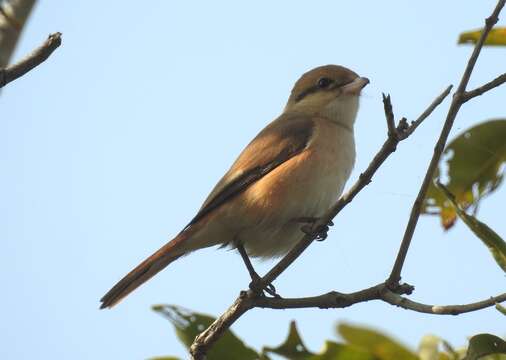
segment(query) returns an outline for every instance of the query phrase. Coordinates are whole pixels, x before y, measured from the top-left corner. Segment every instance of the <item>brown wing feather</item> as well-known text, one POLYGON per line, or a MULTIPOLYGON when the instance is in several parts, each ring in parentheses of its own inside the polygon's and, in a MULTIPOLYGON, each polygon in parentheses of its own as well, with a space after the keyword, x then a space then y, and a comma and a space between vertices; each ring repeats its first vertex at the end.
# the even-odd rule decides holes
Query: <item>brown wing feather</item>
POLYGON ((243 191, 256 181, 286 161, 304 150, 310 141, 313 133, 314 124, 311 120, 304 117, 291 115, 282 115, 258 134, 240 155, 236 161, 207 198, 199 212, 185 229, 174 239, 168 243, 144 261, 121 280, 102 298, 101 308, 112 307, 122 299, 142 284, 186 252, 180 246, 191 237, 194 231, 198 231, 198 226, 192 226, 209 213, 243 191))
POLYGON ((226 202, 246 189, 252 184, 289 159, 304 150, 309 142, 313 133, 314 125, 313 121, 307 117, 295 114, 283 114, 259 133, 242 152, 230 169, 218 183, 206 200, 200 210, 183 231, 226 202))

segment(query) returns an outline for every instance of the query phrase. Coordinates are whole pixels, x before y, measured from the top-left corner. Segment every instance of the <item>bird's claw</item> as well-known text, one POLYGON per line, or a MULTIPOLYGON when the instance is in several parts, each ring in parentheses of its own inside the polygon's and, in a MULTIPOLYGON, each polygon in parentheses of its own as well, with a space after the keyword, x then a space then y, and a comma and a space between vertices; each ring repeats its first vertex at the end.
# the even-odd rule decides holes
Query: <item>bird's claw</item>
POLYGON ((250 282, 249 287, 253 292, 261 296, 266 296, 265 293, 269 294, 270 295, 275 298, 281 298, 281 297, 278 293, 277 295, 276 289, 272 283, 268 283, 268 284, 262 286, 261 282, 261 278, 258 276, 250 282))
POLYGON ((313 219, 311 224, 307 224, 301 227, 301 231, 308 235, 316 235, 315 240, 320 241, 321 241, 325 240, 328 236, 328 232, 330 227, 334 225, 333 221, 329 221, 327 225, 322 225, 318 228, 314 229, 313 230, 314 224, 318 219, 313 219))
POLYGON ((322 241, 326 239, 328 237, 329 225, 324 225, 322 226, 316 230, 317 235, 315 239, 317 241, 322 241))

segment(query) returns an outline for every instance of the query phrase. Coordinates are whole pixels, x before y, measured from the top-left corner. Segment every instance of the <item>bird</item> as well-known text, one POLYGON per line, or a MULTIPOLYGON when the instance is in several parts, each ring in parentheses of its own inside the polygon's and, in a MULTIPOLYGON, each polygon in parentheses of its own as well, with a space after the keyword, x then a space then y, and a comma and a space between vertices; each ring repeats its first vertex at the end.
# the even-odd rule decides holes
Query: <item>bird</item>
POLYGON ((332 206, 341 194, 354 166, 355 158, 354 124, 358 110, 361 91, 369 83, 368 79, 343 66, 337 65, 323 65, 305 72, 294 84, 285 107, 280 116, 270 123, 249 143, 210 193, 193 219, 171 240, 129 272, 101 298, 100 309, 112 307, 175 260, 196 250, 217 245, 238 249, 253 279, 257 276, 248 257, 273 258, 286 254, 305 234, 301 230, 302 224, 314 223, 332 206))

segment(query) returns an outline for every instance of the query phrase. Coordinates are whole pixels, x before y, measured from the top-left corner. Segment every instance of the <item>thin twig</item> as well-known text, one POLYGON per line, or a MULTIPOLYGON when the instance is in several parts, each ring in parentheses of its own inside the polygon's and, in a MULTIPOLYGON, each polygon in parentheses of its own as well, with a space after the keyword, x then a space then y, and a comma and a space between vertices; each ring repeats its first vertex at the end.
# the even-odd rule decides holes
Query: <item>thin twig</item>
POLYGON ((463 96, 463 102, 466 102, 473 98, 481 95, 486 92, 499 86, 506 82, 506 73, 504 73, 493 80, 473 90, 465 92, 463 96))
POLYGON ((234 303, 217 319, 204 331, 196 337, 190 348, 190 352, 192 359, 197 360, 205 359, 206 352, 240 316, 253 307, 253 303, 252 300, 255 295, 252 291, 242 291, 234 303))
MULTIPOLYGON (((264 287, 276 279, 313 241, 317 235, 317 231, 321 226, 329 223, 364 187, 370 183, 374 174, 383 163, 395 150, 398 143, 408 137, 401 138, 390 134, 381 148, 375 156, 365 171, 361 174, 356 182, 347 193, 342 196, 336 203, 313 227, 315 233, 306 235, 298 244, 263 277, 259 281, 257 286, 264 287)), ((251 291, 241 293, 232 306, 194 340, 190 350, 194 360, 205 359, 205 354, 207 350, 244 312, 250 309, 253 305, 251 298, 257 296, 251 291)), ((400 133, 406 130, 406 121, 402 119, 396 129, 396 133, 400 133)), ((406 285, 395 290, 405 294, 410 293, 413 289, 410 285, 406 285)), ((422 114, 433 112, 436 106, 434 101, 422 114)), ((440 103, 449 92, 447 88, 443 93, 436 98, 440 103)), ((369 295, 372 288, 361 291, 369 295)), ((428 115, 419 121, 415 121, 417 127, 428 115)), ((386 97, 386 102, 390 102, 390 97, 386 97)), ((411 130, 408 134, 412 134, 411 130)))
POLYGON ((413 301, 406 298, 401 295, 410 291, 408 287, 404 286, 399 293, 390 291, 385 282, 375 286, 359 291, 347 294, 340 293, 335 291, 313 297, 295 298, 275 298, 259 297, 254 300, 254 307, 277 309, 314 308, 331 309, 344 308, 359 303, 375 300, 381 300, 390 304, 401 307, 407 310, 437 315, 456 315, 474 311, 493 306, 498 303, 506 301, 506 293, 501 294, 482 301, 461 305, 431 305, 413 301))
MULTIPOLYGON (((262 297, 258 297, 254 299, 254 306, 262 308, 282 309, 297 308, 320 308, 324 309, 337 308, 344 308, 358 303, 381 299, 383 291, 388 290, 385 283, 380 283, 380 284, 358 291, 351 293, 342 293, 334 291, 324 294, 318 296, 298 298, 284 298, 262 297)), ((400 294, 410 294, 413 289, 410 285, 406 285, 398 290, 400 294)))
POLYGON ((61 33, 58 32, 53 34, 49 35, 48 39, 39 47, 30 54, 20 61, 4 69, 0 69, 0 88, 4 87, 4 86, 22 76, 46 60, 53 52, 57 48, 61 45, 61 33))
POLYGON ((382 300, 388 303, 405 309, 423 313, 438 315, 457 315, 482 309, 493 306, 498 303, 506 301, 506 293, 504 293, 486 300, 462 305, 430 305, 417 302, 410 300, 391 291, 382 292, 382 300))
POLYGON ((398 137, 398 134, 395 123, 393 110, 391 102, 391 98, 389 94, 387 95, 383 94, 382 92, 382 97, 384 106, 384 110, 386 118, 387 125, 388 131, 388 136, 397 137, 398 137))
POLYGON ((436 107, 440 105, 444 99, 448 96, 453 87, 452 85, 449 85, 443 93, 441 93, 423 113, 414 121, 410 124, 409 128, 404 131, 400 136, 404 139, 413 133, 420 124, 432 113, 436 107))
POLYGON ((465 101, 465 92, 471 75, 484 42, 488 34, 498 20, 498 16, 505 4, 505 0, 499 0, 492 14, 485 22, 485 27, 471 55, 459 85, 453 97, 443 128, 435 146, 433 155, 428 167, 423 181, 416 199, 413 204, 411 212, 399 250, 388 281, 390 287, 394 289, 398 285, 401 278, 401 272, 422 208, 424 200, 435 170, 436 169, 458 112, 461 106, 465 101))

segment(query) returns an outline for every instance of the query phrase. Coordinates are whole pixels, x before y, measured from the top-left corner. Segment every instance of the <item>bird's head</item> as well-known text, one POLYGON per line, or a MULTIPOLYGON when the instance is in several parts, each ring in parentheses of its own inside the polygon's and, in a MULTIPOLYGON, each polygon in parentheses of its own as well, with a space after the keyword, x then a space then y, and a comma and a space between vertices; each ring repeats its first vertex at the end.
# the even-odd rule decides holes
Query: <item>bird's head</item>
POLYGON ((322 116, 346 126, 352 126, 358 109, 358 99, 362 89, 370 82, 367 78, 358 76, 355 72, 344 67, 336 65, 327 65, 315 68, 303 74, 299 80, 295 83, 285 108, 285 112, 298 112, 310 115, 317 115, 322 116))

